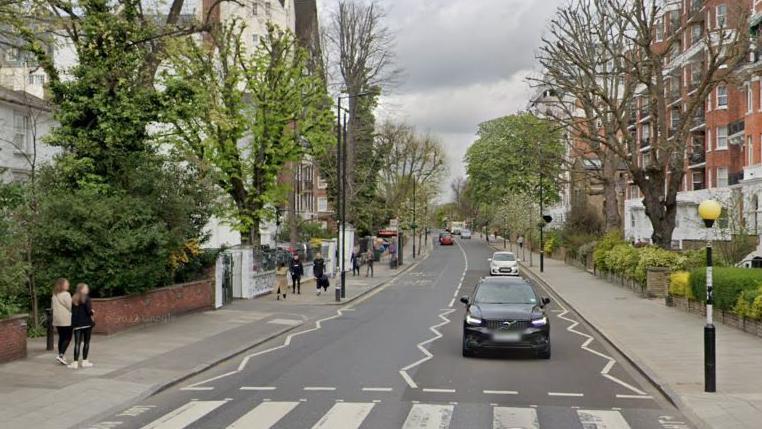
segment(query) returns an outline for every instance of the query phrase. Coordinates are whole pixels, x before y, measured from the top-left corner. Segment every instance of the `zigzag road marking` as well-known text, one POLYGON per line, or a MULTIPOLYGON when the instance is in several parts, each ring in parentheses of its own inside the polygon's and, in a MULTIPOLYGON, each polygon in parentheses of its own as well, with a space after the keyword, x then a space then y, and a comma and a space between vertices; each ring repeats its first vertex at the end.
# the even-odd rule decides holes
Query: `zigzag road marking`
POLYGON ((442 337, 442 333, 436 328, 438 328, 447 324, 451 321, 446 316, 455 311, 454 309, 443 309, 444 311, 437 316, 444 321, 429 327, 429 330, 435 334, 435 336, 417 344, 418 349, 426 356, 413 363, 402 368, 399 372, 402 377, 411 388, 416 389, 418 386, 408 373, 409 370, 429 360, 433 357, 432 353, 427 350, 424 346, 442 337))

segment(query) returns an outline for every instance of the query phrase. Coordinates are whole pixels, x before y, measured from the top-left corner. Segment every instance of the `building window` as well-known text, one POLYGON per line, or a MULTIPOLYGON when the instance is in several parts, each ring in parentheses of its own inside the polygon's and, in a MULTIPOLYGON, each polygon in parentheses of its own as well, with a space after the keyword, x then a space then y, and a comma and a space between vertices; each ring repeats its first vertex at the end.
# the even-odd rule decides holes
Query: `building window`
POLYGON ((691 26, 691 45, 695 44, 701 40, 702 36, 703 27, 699 24, 695 24, 691 26))
POLYGON ((636 219, 634 214, 635 213, 631 211, 630 214, 630 224, 632 229, 634 229, 636 226, 636 219))
POLYGON ((317 202, 317 211, 320 212, 328 212, 328 201, 327 197, 318 197, 317 202))
POLYGON ((663 41, 664 35, 664 20, 660 19, 655 25, 655 36, 656 42, 660 42, 663 41))
POLYGON ((28 74, 28 84, 31 85, 43 85, 45 81, 45 75, 34 74, 30 74, 29 76, 28 74))
POLYGON ((271 3, 272 2, 268 1, 266 2, 265 3, 265 14, 268 19, 271 18, 271 3))
POLYGON ((727 8, 726 4, 721 4, 716 7, 716 27, 720 28, 725 27, 726 23, 727 12, 727 8))
POLYGON ((254 0, 251 5, 251 15, 253 16, 257 16, 258 14, 258 0, 254 0))
POLYGON ((728 129, 725 125, 724 127, 718 127, 716 135, 717 139, 716 145, 716 149, 720 150, 721 149, 727 149, 728 145, 728 129))
POLYGON ((728 185, 728 169, 725 167, 719 167, 716 171, 717 176, 716 181, 716 186, 719 187, 727 187, 728 185))
POLYGON ((24 152, 28 151, 27 142, 28 118, 25 114, 18 112, 14 112, 14 133, 13 144, 16 150, 24 152))
POLYGON ((704 172, 702 171, 694 171, 692 175, 693 185, 693 190, 698 190, 705 189, 704 176, 704 172))
POLYGON ((318 189, 327 189, 328 185, 327 181, 326 181, 320 176, 318 176, 318 189))
POLYGON ((718 108, 727 107, 728 100, 727 95, 727 88, 725 85, 721 85, 717 87, 717 106, 718 108))
POLYGON ((747 113, 751 113, 752 112, 753 96, 752 87, 750 83, 746 85, 746 95, 747 109, 747 113))
POLYGON ((747 136, 747 165, 752 165, 754 161, 753 152, 753 141, 752 136, 747 136))

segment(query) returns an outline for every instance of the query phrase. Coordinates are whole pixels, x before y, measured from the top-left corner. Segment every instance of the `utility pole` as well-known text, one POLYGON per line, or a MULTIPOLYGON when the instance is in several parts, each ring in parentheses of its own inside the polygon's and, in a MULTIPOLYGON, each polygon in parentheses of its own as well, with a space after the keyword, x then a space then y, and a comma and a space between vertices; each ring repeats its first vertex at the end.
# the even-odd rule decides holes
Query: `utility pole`
MULTIPOLYGON (((342 136, 341 117, 341 95, 337 99, 337 154, 336 201, 335 207, 337 219, 336 264, 336 269, 341 270, 340 262, 342 253, 340 247, 342 232, 339 205, 339 198, 341 194, 342 184, 342 169, 341 162, 342 158, 341 149, 342 136)), ((341 286, 337 280, 335 287, 335 302, 341 302, 341 286)))
POLYGON ((341 234, 342 246, 342 253, 341 257, 342 263, 341 277, 340 298, 346 298, 346 272, 345 268, 346 238, 346 190, 347 184, 346 177, 347 157, 346 159, 347 147, 347 116, 345 114, 343 124, 343 148, 342 152, 343 174, 341 179, 342 183, 342 195, 341 222, 342 236, 341 234))
POLYGON ((413 238, 412 236, 413 242, 412 253, 413 259, 415 259, 416 251, 416 193, 416 180, 413 176, 413 208, 412 225, 413 238))

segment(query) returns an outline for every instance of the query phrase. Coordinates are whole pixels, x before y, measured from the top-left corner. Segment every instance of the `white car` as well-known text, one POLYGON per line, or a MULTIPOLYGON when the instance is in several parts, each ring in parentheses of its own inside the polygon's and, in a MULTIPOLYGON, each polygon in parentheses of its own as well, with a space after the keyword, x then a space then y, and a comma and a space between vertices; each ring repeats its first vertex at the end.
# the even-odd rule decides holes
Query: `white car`
POLYGON ((463 239, 471 239, 472 235, 471 231, 468 229, 462 229, 460 232, 460 237, 463 239))
POLYGON ((517 259, 514 253, 505 251, 493 252, 492 257, 488 259, 490 263, 490 275, 497 276, 519 276, 519 267, 517 259))

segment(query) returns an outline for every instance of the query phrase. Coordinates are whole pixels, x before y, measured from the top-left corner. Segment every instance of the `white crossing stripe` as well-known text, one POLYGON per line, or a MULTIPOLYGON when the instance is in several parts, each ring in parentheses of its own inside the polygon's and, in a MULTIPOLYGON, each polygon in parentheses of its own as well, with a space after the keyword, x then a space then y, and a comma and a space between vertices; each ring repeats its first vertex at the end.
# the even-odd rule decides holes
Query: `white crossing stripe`
POLYGON ((220 401, 191 401, 173 411, 168 413, 145 426, 141 429, 183 429, 206 415, 227 402, 222 400, 220 401))
POLYGON ((268 429, 273 426, 287 414, 293 410, 301 402, 273 402, 263 402, 261 403, 228 427, 228 429, 238 428, 253 429, 268 429))
POLYGON ((629 429, 630 427, 619 411, 599 410, 577 410, 578 417, 583 429, 629 429))
POLYGON ((539 423, 537 413, 535 408, 496 407, 493 407, 493 429, 539 429, 539 423))
POLYGON ((449 427, 453 412, 454 406, 450 405, 424 404, 414 404, 405 421, 402 429, 441 429, 449 427))
POLYGON ((336 403, 311 429, 358 429, 362 423, 371 411, 375 404, 373 403, 359 403, 344 402, 340 403, 336 403))

